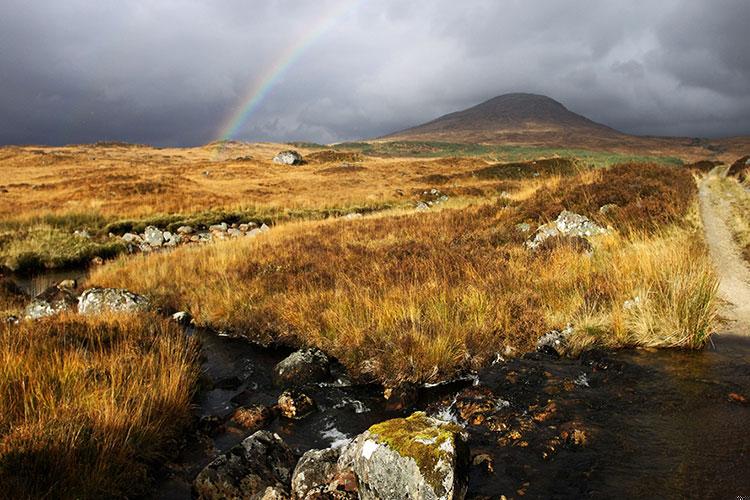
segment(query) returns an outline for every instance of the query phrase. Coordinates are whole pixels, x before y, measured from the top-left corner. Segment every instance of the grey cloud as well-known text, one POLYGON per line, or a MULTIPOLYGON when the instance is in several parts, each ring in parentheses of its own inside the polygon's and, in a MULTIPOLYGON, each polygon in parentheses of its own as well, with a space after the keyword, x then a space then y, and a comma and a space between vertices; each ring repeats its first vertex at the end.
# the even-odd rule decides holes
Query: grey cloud
POLYGON ((298 0, 245 1, 171 0, 34 1, 5 0, 0 19, 0 143, 67 143, 110 139, 166 145, 201 144, 215 139, 251 87, 329 13, 346 3, 354 5, 324 32, 307 43, 235 135, 245 140, 307 140, 330 142, 376 136, 404 128, 506 92, 523 91, 543 93, 561 101, 573 110, 629 133, 707 136, 750 134, 750 51, 746 51, 746 24, 750 18, 750 4, 742 0, 644 1, 545 0, 537 1, 324 0, 315 3, 298 0))

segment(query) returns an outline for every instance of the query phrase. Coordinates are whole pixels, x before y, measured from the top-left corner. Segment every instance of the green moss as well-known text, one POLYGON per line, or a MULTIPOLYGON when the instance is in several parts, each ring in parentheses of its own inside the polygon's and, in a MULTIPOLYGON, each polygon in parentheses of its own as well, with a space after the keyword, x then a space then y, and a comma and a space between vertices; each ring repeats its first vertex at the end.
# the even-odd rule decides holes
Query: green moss
POLYGON ((403 456, 414 460, 426 481, 430 484, 435 492, 439 492, 444 489, 437 467, 441 460, 446 463, 450 463, 457 451, 457 445, 454 434, 462 432, 462 428, 454 424, 444 423, 436 426, 434 419, 427 417, 424 412, 415 412, 409 417, 389 420, 372 426, 369 430, 372 438, 378 443, 386 445, 403 456))

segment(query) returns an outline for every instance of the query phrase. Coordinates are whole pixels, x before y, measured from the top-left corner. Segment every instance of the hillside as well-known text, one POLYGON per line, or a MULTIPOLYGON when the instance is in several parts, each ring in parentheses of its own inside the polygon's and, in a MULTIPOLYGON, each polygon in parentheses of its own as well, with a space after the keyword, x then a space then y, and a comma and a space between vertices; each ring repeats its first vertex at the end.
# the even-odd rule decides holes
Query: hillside
POLYGON ((683 142, 688 140, 677 138, 652 138, 631 136, 591 120, 567 109, 563 104, 547 96, 524 93, 512 93, 496 97, 470 108, 445 115, 426 123, 380 138, 386 140, 409 140, 496 144, 505 143, 546 146, 575 147, 590 147, 624 149, 655 149, 674 146, 676 141, 683 142))

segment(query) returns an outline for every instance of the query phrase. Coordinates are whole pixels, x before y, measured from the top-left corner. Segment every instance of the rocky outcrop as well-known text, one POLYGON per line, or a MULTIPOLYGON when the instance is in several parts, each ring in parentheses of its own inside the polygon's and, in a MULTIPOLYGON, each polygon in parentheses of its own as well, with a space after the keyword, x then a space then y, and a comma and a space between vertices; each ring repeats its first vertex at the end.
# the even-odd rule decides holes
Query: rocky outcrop
POLYGON ((587 239, 590 237, 606 233, 606 229, 598 225, 586 217, 563 209, 555 221, 540 226, 531 238, 526 242, 526 246, 531 249, 535 249, 539 247, 548 239, 554 237, 561 237, 565 238, 576 237, 587 239))
POLYGON ((468 484, 469 453, 465 435, 461 427, 429 417, 420 411, 407 418, 393 419, 373 426, 358 437, 342 455, 340 462, 350 460, 357 479, 360 499, 429 499, 444 500, 464 498, 468 484))
POLYGON ((281 498, 290 494, 289 487, 295 463, 295 458, 291 450, 277 434, 266 431, 258 431, 224 454, 218 457, 200 472, 193 483, 194 490, 198 497, 203 500, 281 498))
POLYGON ((123 289, 109 288, 92 288, 83 292, 78 301, 78 312, 85 315, 90 314, 97 314, 109 312, 130 312, 145 311, 150 308, 150 303, 147 297, 123 289))
POLYGON ((51 287, 35 297, 25 308, 23 316, 26 319, 33 320, 55 315, 66 310, 74 308, 78 299, 74 291, 75 283, 71 288, 69 283, 61 283, 51 287))
POLYGON ((290 150, 280 152, 273 158, 273 162, 277 164, 286 165, 299 165, 303 163, 303 157, 296 151, 290 150))
POLYGON ((221 222, 210 226, 206 229, 195 229, 191 226, 186 225, 180 226, 173 232, 153 226, 147 226, 142 234, 127 232, 120 237, 121 241, 126 244, 129 253, 141 252, 146 253, 158 250, 164 250, 183 245, 199 244, 243 236, 254 237, 271 229, 264 223, 260 227, 255 222, 240 223, 233 223, 221 222))
POLYGON ((322 351, 313 348, 296 351, 277 364, 274 369, 274 383, 279 386, 284 387, 300 387, 312 383, 321 382, 327 380, 330 376, 330 360, 322 351))

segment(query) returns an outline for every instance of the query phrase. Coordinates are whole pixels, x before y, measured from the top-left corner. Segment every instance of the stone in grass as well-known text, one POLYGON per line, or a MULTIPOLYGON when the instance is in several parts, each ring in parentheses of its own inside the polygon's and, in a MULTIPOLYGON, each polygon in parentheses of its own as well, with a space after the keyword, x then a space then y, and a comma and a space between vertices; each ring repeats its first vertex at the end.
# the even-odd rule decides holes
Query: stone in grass
POLYGON ((150 308, 150 303, 147 297, 123 289, 111 288, 92 288, 83 292, 78 301, 78 312, 83 315, 104 313, 109 312, 132 312, 145 311, 150 308))
POLYGON ((553 237, 574 237, 587 238, 606 233, 606 229, 598 225, 586 217, 582 215, 564 210, 558 216, 556 220, 540 226, 534 234, 533 237, 526 242, 526 246, 531 249, 535 249, 541 245, 547 239, 553 237))
POLYGON ((274 495, 266 498, 282 498, 289 495, 289 486, 296 461, 293 452, 277 434, 262 430, 256 432, 226 453, 218 457, 200 472, 193 483, 194 490, 199 499, 214 500, 231 498, 242 499, 263 498, 266 493, 274 495))
POLYGON ((352 468, 357 478, 360 499, 369 500, 386 498, 395 500, 420 498, 424 499, 451 500, 464 498, 468 486, 469 452, 464 431, 460 426, 429 417, 422 412, 416 412, 409 417, 390 420, 372 426, 369 430, 357 437, 344 454, 352 456, 352 468))
POLYGON ((296 151, 290 150, 279 152, 273 159, 273 162, 277 164, 288 165, 299 165, 303 163, 303 157, 296 151))
POLYGON ((159 229, 154 226, 147 226, 143 235, 143 239, 146 243, 152 247, 160 247, 164 243, 164 239, 163 232, 159 229))

